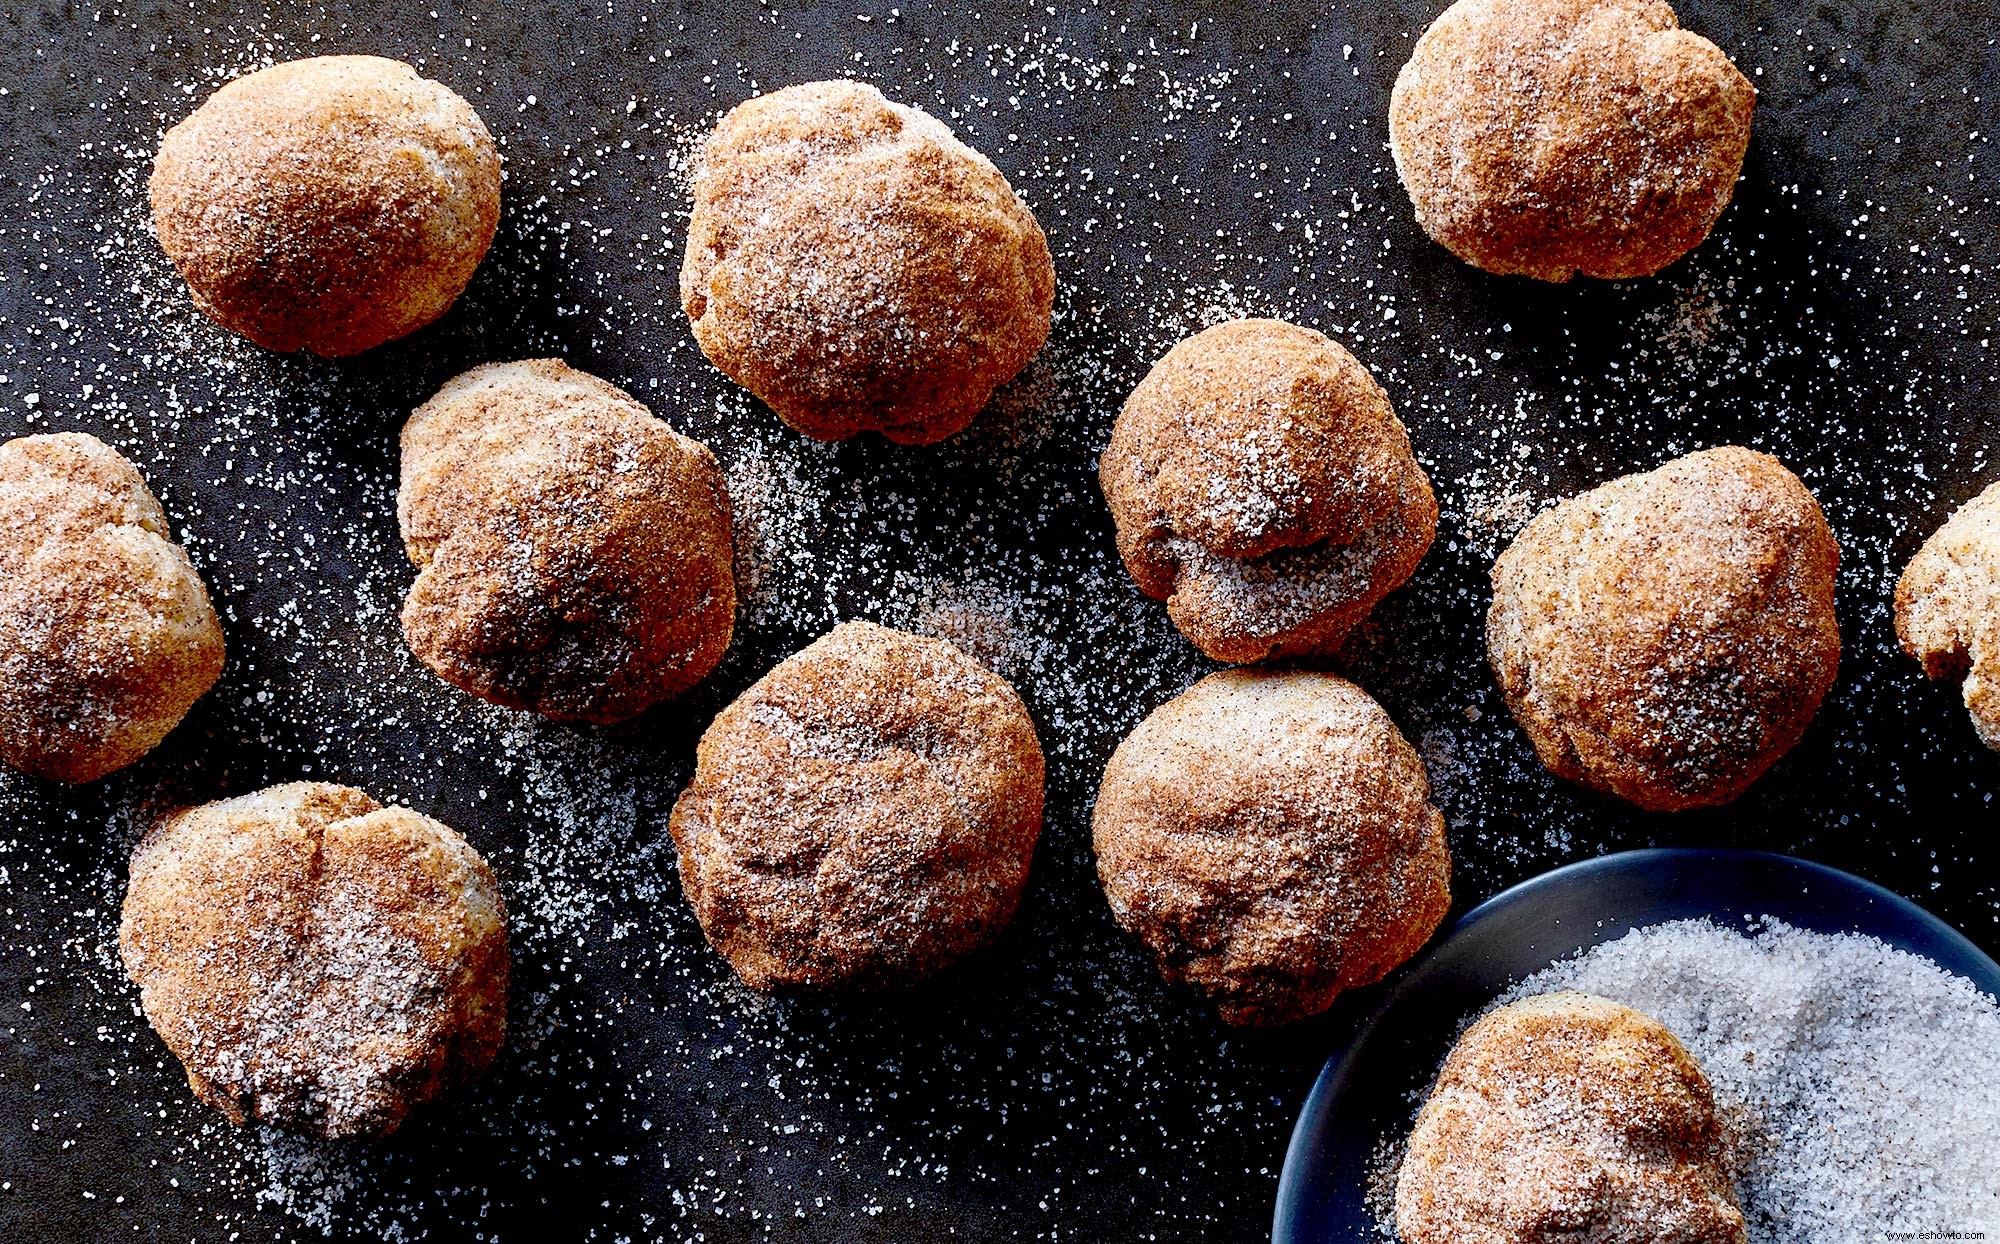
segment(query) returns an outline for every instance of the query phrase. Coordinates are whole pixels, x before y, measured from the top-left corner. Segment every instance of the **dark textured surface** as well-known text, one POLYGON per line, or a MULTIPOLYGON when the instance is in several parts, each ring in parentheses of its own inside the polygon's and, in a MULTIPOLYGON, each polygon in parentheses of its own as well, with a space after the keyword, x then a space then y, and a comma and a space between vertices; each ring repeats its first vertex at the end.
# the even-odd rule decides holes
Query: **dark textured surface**
POLYGON ((1280 1033, 1233 1033, 1158 982, 1103 909, 1088 859, 1087 805, 1104 758, 1137 719, 1207 668, 1118 569, 1092 467, 1121 397, 1172 340, 1233 309, 1285 314, 1341 339, 1383 380, 1440 492, 1442 533, 1411 587, 1387 602, 1350 667, 1423 749, 1451 826, 1461 907, 1557 863, 1650 842, 1797 851, 1915 897, 1990 951, 2000 944, 1995 758, 1979 747, 1951 689, 1927 685, 1892 645, 1889 588, 1925 533, 1995 474, 1984 429, 1995 405, 2000 229, 1989 173, 1997 55, 1986 6, 1683 6, 1762 91, 1745 182, 1708 244, 1652 282, 1544 287, 1467 270, 1420 236, 1383 150, 1389 84, 1434 6, 888 6, 228 5, 0 8, 0 433, 85 428, 125 449, 156 487, 214 590, 231 646, 224 681, 157 754, 121 776, 76 792, 0 777, 0 1238, 31 1240, 507 1239, 1259 1239, 1292 1120, 1323 1057, 1369 998, 1280 1033), (444 819, 489 854, 511 899, 518 970, 513 1040, 487 1084, 371 1153, 325 1152, 230 1128, 194 1105, 110 954, 128 846, 158 809, 304 776, 351 782, 444 819), (732 985, 677 896, 664 820, 705 720, 768 666, 848 615, 947 632, 982 653, 1021 687, 1051 758, 1050 818, 1021 920, 997 948, 913 996, 763 1001, 732 985), (1061 289, 1050 350, 972 431, 936 449, 807 444, 716 376, 696 352, 674 300, 689 142, 751 91, 844 72, 939 113, 1010 175, 1049 232, 1061 289), (402 650, 394 613, 411 576, 394 535, 395 428, 443 379, 475 363, 553 352, 606 377, 718 451, 737 495, 749 589, 735 649, 689 699, 607 731, 528 723, 452 694, 402 650), (1842 678, 1800 749, 1734 807, 1675 818, 1642 816, 1547 779, 1498 703, 1479 646, 1486 564, 1532 509, 1606 477, 1726 440, 1776 452, 1817 492, 1842 543, 1842 678), (468 95, 500 139, 509 168, 500 238, 463 304, 432 330, 347 363, 266 356, 195 317, 144 224, 143 177, 160 132, 223 79, 263 61, 341 50, 399 55, 468 95))

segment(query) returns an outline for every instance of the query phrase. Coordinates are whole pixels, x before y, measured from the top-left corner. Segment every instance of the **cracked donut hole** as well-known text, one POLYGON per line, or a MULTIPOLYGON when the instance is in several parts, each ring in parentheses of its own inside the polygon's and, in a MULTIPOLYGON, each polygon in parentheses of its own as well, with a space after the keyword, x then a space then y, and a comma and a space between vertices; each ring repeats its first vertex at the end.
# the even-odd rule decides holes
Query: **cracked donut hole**
POLYGON ((707 447, 672 430, 626 392, 555 360, 529 360, 478 367, 449 381, 405 426, 398 513, 408 557, 421 570, 405 600, 401 623, 411 651, 444 680, 478 697, 559 720, 619 722, 684 692, 710 674, 730 644, 736 606, 729 504, 718 464, 707 447))
POLYGON ((1356 358, 1316 331, 1274 320, 1242 320, 1216 326, 1175 346, 1135 389, 1120 415, 1100 464, 1100 481, 1114 519, 1122 558, 1141 590, 1163 601, 1181 633, 1211 658, 1237 662, 1335 651, 1383 598, 1411 576, 1436 532, 1435 496, 1386 395, 1356 358))
POLYGON ((296 783, 173 813, 152 830, 133 853, 119 939, 121 958, 149 1021, 184 1067, 194 1094, 239 1125, 254 1120, 326 1138, 376 1138, 394 1131, 411 1111, 483 1072, 503 1044, 510 963, 501 895, 487 863, 454 830, 406 809, 382 806, 361 790, 321 783, 296 783))
POLYGON ((1895 595, 1895 623, 1904 650, 1920 662, 1929 678, 1960 683, 1964 702, 1983 743, 2000 751, 2000 699, 1993 686, 2000 677, 2000 484, 1991 485, 1960 508, 1924 543, 1900 577, 1895 595))
POLYGON ((70 783, 92 782, 137 761, 163 740, 220 677, 224 661, 224 636, 204 583, 181 546, 172 541, 165 513, 135 467, 117 451, 85 433, 26 436, 0 444, 0 761, 38 777, 70 783))

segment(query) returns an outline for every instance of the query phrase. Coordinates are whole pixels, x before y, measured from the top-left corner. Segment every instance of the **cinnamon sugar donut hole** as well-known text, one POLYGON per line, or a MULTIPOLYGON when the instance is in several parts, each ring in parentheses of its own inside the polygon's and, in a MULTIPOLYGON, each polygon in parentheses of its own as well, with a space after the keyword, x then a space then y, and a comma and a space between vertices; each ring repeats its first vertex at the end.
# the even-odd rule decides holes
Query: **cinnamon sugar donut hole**
POLYGON ((180 546, 173 542, 166 514, 131 462, 93 436, 65 433, 23 437, 0 444, 0 760, 38 777, 73 783, 90 782, 133 763, 156 746, 215 683, 223 668, 225 640, 203 582, 180 546))
POLYGON ((420 570, 401 611, 404 634, 413 653, 447 682, 484 699, 561 720, 618 722, 688 689, 712 672, 730 644, 736 603, 729 503, 716 459, 702 443, 679 434, 617 387, 551 358, 481 366, 454 378, 412 415, 403 430, 398 516, 408 557, 420 570))
POLYGON ((354 788, 306 781, 180 811, 163 820, 134 851, 120 929, 120 954, 150 1022, 183 1065, 194 1094, 239 1124, 255 1120, 327 1138, 380 1137, 394 1131, 412 1109, 483 1072, 503 1044, 509 969, 504 909, 494 876, 480 855, 449 827, 404 808, 384 807, 354 788))
POLYGON ((1680 28, 1664 0, 1457 0, 1419 39, 1393 90, 1389 128, 1395 163, 1425 232, 1460 258, 1486 271, 1562 282, 1576 274, 1613 279, 1653 275, 1701 243, 1729 202, 1747 150, 1756 90, 1721 50, 1708 40, 1680 28))
POLYGON ((1960 682, 1963 700, 1982 742, 2000 751, 2000 484, 1994 484, 1957 510, 1924 544, 1901 576, 1895 594, 1896 629, 1905 652, 1920 661, 1929 678, 1960 682))
POLYGON ((925 112, 886 100, 874 87, 848 80, 795 85, 745 102, 727 114, 704 146, 681 276, 681 300, 700 347, 715 365, 809 437, 836 441, 871 429, 904 444, 932 444, 965 428, 1001 385, 1021 371, 1046 342, 1050 327, 1055 275, 1043 231, 997 169, 925 112))
POLYGON ((710 943, 751 987, 891 987, 918 982, 999 936, 1016 911, 1042 821, 1044 760, 1031 720, 1014 689, 947 642, 849 621, 781 663, 720 714, 699 742, 695 774, 669 819, 684 890, 710 943))
POLYGON ((1349 352, 1314 330, 1275 320, 1249 319, 1219 324, 1181 342, 1155 365, 1124 405, 1100 464, 1100 482, 1115 523, 1120 556, 1143 592, 1163 601, 1180 631, 1214 660, 1252 663, 1275 655, 1332 653, 1383 598, 1411 576, 1433 539, 1439 514, 1430 484, 1382 388, 1349 352))
POLYGON ((1407 1244, 1742 1244, 1747 1235, 1709 1082, 1697 1060, 1665 1026, 1641 1012, 1595 996, 1564 991, 1525 999, 1488 1013, 1464 1033, 1448 1057, 1416 1122, 1399 1169, 1395 1198, 1397 1235, 1407 1244))
POLYGON ((1431 804, 1423 763, 1386 713, 1359 687, 1331 674, 1242 669, 1211 674, 1149 716, 1119 745, 1105 771, 1092 819, 1098 874, 1118 923, 1146 943, 1168 983, 1198 987, 1215 1002, 1225 1023, 1258 1026, 1288 1022, 1324 1011, 1343 991, 1377 981, 1420 949, 1448 911, 1450 863, 1442 814, 1431 804))
POLYGON ((1531 522, 1493 567, 1494 600, 1486 622, 1489 657, 1509 707, 1551 772, 1658 812, 1717 805, 1734 800, 1800 739, 1836 676, 1841 643, 1833 605, 1838 549, 1819 506, 1802 482, 1773 457, 1738 447, 1722 447, 1678 458, 1653 471, 1622 477, 1551 508, 1531 522))
POLYGON ((328 56, 283 63, 234 80, 166 134, 148 186, 154 221, 163 248, 188 285, 196 305, 222 326, 269 350, 347 357, 412 332, 439 318, 463 292, 494 237, 500 209, 501 163, 491 135, 466 100, 400 62, 373 56, 328 56))

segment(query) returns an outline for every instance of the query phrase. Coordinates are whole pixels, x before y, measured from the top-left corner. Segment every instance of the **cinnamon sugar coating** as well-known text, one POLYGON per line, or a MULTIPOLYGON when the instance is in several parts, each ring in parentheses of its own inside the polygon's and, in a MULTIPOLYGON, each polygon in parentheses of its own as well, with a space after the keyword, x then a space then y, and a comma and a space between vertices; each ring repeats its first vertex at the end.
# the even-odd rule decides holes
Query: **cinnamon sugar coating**
POLYGON ((1900 578, 1895 595, 1896 628, 1904 650, 1923 664, 1926 675, 1934 679, 1961 681, 1964 702, 1983 743, 2000 751, 2000 484, 1994 484, 1959 509, 1924 544, 1900 578))
POLYGON ((454 830, 404 808, 384 807, 357 789, 321 783, 295 783, 174 813, 153 829, 133 853, 120 933, 120 954, 150 1022, 184 1066, 193 1092, 238 1124, 256 1120, 328 1138, 379 1137, 396 1130, 410 1110, 484 1071, 503 1043, 509 964, 502 899, 487 863, 454 830))
POLYGON ((714 364, 808 436, 832 441, 875 429, 898 443, 931 444, 964 429, 1001 384, 1021 371, 1047 340, 1055 279, 1044 233, 996 168, 927 113, 886 100, 875 88, 847 80, 796 85, 747 101, 726 115, 708 140, 697 180, 681 279, 681 300, 701 348, 714 364))
POLYGON ((1840 639, 1833 606, 1838 549, 1819 506, 1802 482, 1773 457, 1738 447, 1720 447, 1676 459, 1653 471, 1622 477, 1556 506, 1531 522, 1493 567, 1494 601, 1486 621, 1489 657, 1510 709, 1550 771, 1653 810, 1670 811, 1725 803, 1737 797, 1800 739, 1836 676, 1840 639))
POLYGON ((1563 992, 1534 997, 1493 1011, 1465 1031, 1445 1063, 1409 1139, 1396 1188, 1396 1227, 1403 1244, 1740 1244, 1746 1235, 1707 1078, 1693 1056, 1666 1027, 1638 1011, 1591 995, 1563 992))
POLYGON ((1148 717, 1118 747, 1105 771, 1092 822, 1099 877, 1118 923, 1146 943, 1166 980, 1204 990, 1230 1024, 1278 1024, 1322 1012, 1345 990, 1375 982, 1418 951, 1449 910, 1449 861, 1442 815, 1431 803, 1420 758, 1378 704, 1351 682, 1323 673, 1239 669, 1210 675, 1148 717))
POLYGON ((1115 522, 1120 556, 1143 591, 1166 604, 1180 631, 1212 658, 1235 662, 1335 650, 1381 599, 1411 576, 1435 535, 1438 513, 1434 494, 1384 391, 1352 354, 1317 332, 1276 320, 1247 319, 1220 324, 1179 343, 1157 363, 1128 399, 1100 462, 1100 481, 1115 522))
POLYGON ((462 293, 492 241, 499 217, 501 168, 493 138, 466 100, 400 62, 372 56, 329 56, 278 64, 231 81, 165 135, 149 184, 153 217, 162 246, 187 283, 197 306, 222 326, 269 350, 347 357, 414 331, 440 317, 462 293))
POLYGON ((1652 275, 1700 244, 1730 200, 1747 149, 1756 90, 1713 42, 1678 27, 1674 12, 1663 0, 1457 0, 1419 39, 1393 90, 1389 129, 1396 166, 1425 232, 1460 258, 1490 272, 1564 282, 1576 273, 1609 279, 1652 275))
POLYGON ((1031 720, 1013 688, 946 642, 849 621, 781 663, 718 716, 698 745, 696 772, 670 817, 683 887, 710 943, 753 988, 907 985, 997 938, 1016 911, 1042 821, 1044 760, 1031 720))
POLYGON ((172 540, 166 515, 131 462, 92 436, 65 433, 24 437, 0 444, 0 760, 36 776, 72 783, 89 782, 131 764, 157 745, 217 680, 224 662, 224 637, 206 589, 183 549, 172 540))
POLYGON ((555 359, 484 365, 456 377, 414 413, 403 429, 399 520, 408 556, 420 570, 401 611, 410 650, 447 681, 479 697, 560 720, 619 721, 688 689, 714 669, 729 645, 736 608, 729 503, 716 459, 702 443, 678 434, 623 391, 555 359))

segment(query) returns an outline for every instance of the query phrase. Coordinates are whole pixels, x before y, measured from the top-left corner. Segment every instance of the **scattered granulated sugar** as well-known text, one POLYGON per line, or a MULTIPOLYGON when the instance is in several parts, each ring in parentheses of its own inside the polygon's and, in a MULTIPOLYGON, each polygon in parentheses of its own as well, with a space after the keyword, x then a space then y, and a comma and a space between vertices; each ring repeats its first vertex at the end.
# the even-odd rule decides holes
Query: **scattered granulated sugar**
POLYGON ((1445 521, 1416 577, 1377 610, 1349 671, 1423 748, 1465 903, 1570 858, 1654 841, 1662 828, 1547 776, 1498 698, 1482 649, 1489 562, 1533 513, 1598 482, 1719 442, 1767 448, 1807 479, 1842 540, 1842 681, 1798 752, 1721 819, 1685 829, 1874 867, 1988 944, 2000 928, 1990 818, 1995 781, 1953 690, 1929 686, 1896 646, 1885 595, 1922 533, 1988 479, 2000 252, 1976 53, 1901 76, 1889 36, 1830 9, 1766 27, 1742 13, 1727 47, 1762 91, 1752 171, 1710 242, 1656 280, 1527 292, 1479 277, 1422 238, 1385 147, 1388 88, 1423 23, 1388 9, 1240 5, 1224 19, 1108 0, 1049 5, 593 4, 552 18, 530 5, 250 5, 105 5, 8 25, 0 108, 18 148, 0 195, 0 434, 87 429, 138 464, 213 592, 230 645, 223 681, 156 756, 94 788, 60 792, 0 772, 0 1003, 1 1219, 30 1205, 90 1239, 526 1241, 553 1214, 566 1241, 1235 1240, 1263 1236, 1288 1134, 1332 1038, 1325 1027, 1226 1035, 1114 928, 1093 868, 1088 814, 1106 758, 1138 720, 1213 668, 1132 583, 1114 549, 1095 461, 1131 388, 1175 341, 1228 317, 1277 316, 1327 332, 1381 380, 1437 490, 1445 521), (191 1098, 115 960, 129 847, 162 810, 303 777, 348 781, 458 827, 494 864, 507 898, 517 976, 507 1049, 489 1077, 374 1150, 333 1149, 235 1129, 191 1098), (708 948, 682 897, 665 825, 708 719, 779 660, 851 617, 947 637, 1011 680, 1031 709, 1049 762, 1049 811, 1022 915, 994 953, 921 996, 835 1000, 755 995, 708 948), (1049 346, 965 434, 928 450, 805 440, 714 371, 695 346, 677 298, 692 160, 718 116, 755 92, 844 73, 935 115, 1002 169, 1048 232, 1059 284, 1049 346), (725 665, 686 698, 617 728, 566 727, 510 714, 448 688, 409 656, 397 615, 413 575, 396 534, 397 429, 448 377, 483 362, 548 356, 591 370, 717 452, 735 508, 741 614, 725 665), (151 234, 144 187, 161 133, 224 81, 274 60, 361 50, 402 57, 473 102, 505 154, 502 232, 461 305, 426 334, 345 363, 265 355, 203 320, 151 234), (1845 102, 1867 74, 1896 117, 1845 102))

